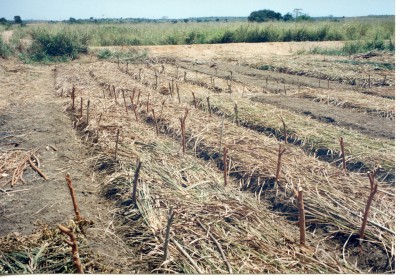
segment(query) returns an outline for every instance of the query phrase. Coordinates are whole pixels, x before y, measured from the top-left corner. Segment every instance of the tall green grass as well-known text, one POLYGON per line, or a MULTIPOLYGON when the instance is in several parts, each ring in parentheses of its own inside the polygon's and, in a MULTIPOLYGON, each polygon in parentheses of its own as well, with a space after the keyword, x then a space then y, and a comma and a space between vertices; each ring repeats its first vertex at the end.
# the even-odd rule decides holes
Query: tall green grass
MULTIPOLYGON (((90 23, 69 25, 70 30, 84 36, 89 37, 88 44, 94 46, 137 45, 195 44, 249 42, 276 42, 299 41, 366 40, 371 40, 376 38, 380 40, 387 40, 394 37, 394 17, 386 17, 382 19, 368 20, 345 20, 337 22, 333 21, 293 22, 273 22, 259 23, 237 22, 206 22, 198 23, 192 22, 188 23, 180 22, 174 24, 170 23, 138 23, 116 24, 98 24, 90 23)), ((65 29, 65 24, 58 23, 45 25, 47 29, 54 30, 65 29)))
POLYGON ((3 58, 7 58, 13 54, 13 52, 11 48, 7 43, 3 41, 2 37, 0 35, 0 57, 3 58))

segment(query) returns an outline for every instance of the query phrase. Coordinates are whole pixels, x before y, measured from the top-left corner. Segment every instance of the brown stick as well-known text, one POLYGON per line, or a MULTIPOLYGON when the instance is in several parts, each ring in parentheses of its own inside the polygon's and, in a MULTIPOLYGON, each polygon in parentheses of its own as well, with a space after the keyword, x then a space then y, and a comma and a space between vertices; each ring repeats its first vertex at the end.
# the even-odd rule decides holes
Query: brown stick
POLYGON ((176 87, 178 99, 179 103, 181 103, 180 95, 178 83, 176 83, 176 87))
POLYGON ((303 194, 303 190, 300 186, 297 196, 298 204, 299 216, 299 220, 300 238, 300 243, 301 245, 305 245, 306 236, 305 227, 305 214, 304 209, 303 194))
POLYGON ((188 110, 186 107, 185 113, 183 117, 179 117, 179 118, 181 125, 181 130, 182 144, 182 148, 183 154, 185 153, 186 143, 186 129, 185 122, 188 114, 188 110))
POLYGON ((346 171, 346 161, 345 157, 344 142, 343 137, 340 137, 340 144, 342 156, 343 170, 345 173, 346 171))
POLYGON ((275 175, 276 177, 275 182, 276 180, 276 184, 278 184, 280 177, 281 165, 281 161, 283 153, 287 150, 285 149, 280 143, 278 153, 278 157, 276 171, 276 175, 275 175))
POLYGON ((226 147, 224 147, 223 150, 223 157, 224 173, 224 186, 227 187, 227 173, 228 169, 226 168, 228 168, 227 161, 227 153, 228 151, 226 147))
POLYGON ((137 105, 139 105, 140 100, 141 90, 138 91, 137 100, 137 105))
POLYGON ((89 118, 90 104, 90 100, 88 100, 87 103, 87 113, 86 117, 87 115, 86 120, 87 124, 89 125, 89 118))
POLYGON ((284 134, 285 144, 287 144, 287 132, 286 125, 283 118, 280 116, 278 117, 281 119, 283 126, 284 130, 284 134))
POLYGON ((73 263, 78 273, 83 274, 84 272, 83 267, 82 267, 79 255, 78 245, 77 243, 77 239, 75 235, 72 231, 65 227, 61 225, 58 225, 59 230, 63 233, 69 236, 70 240, 71 241, 65 241, 72 249, 72 255, 73 263))
POLYGON ((210 102, 210 97, 205 98, 207 99, 208 110, 209 112, 209 116, 212 117, 211 107, 210 102))
POLYGON ((210 237, 216 245, 222 257, 227 268, 229 273, 232 274, 233 272, 230 264, 226 257, 220 244, 217 240, 208 230, 200 221, 200 220, 197 219, 197 222, 202 228, 210 237))
POLYGON ((370 183, 370 194, 367 201, 366 207, 364 212, 362 225, 360 230, 359 235, 361 239, 364 239, 367 220, 369 212, 372 202, 373 198, 376 193, 378 188, 378 184, 376 180, 375 181, 375 177, 379 169, 379 168, 371 172, 368 172, 368 176, 370 183))
POLYGON ((169 210, 169 212, 167 226, 166 230, 166 234, 164 244, 164 250, 163 261, 166 261, 168 256, 168 247, 170 239, 170 228, 172 224, 173 218, 175 213, 171 207, 169 210))
POLYGON ((139 161, 135 171, 133 184, 132 201, 135 207, 136 206, 137 206, 136 192, 137 190, 137 184, 142 163, 143 162, 139 161))
POLYGON ((75 87, 73 84, 71 96, 72 100, 72 110, 75 110, 75 87))
POLYGON ((193 91, 192 90, 193 101, 194 107, 197 108, 197 105, 195 95, 193 91))
POLYGON ((36 167, 30 157, 29 159, 29 163, 34 170, 39 173, 39 175, 43 177, 46 180, 48 180, 47 176, 37 167, 36 167))
POLYGON ((235 122, 237 126, 239 126, 238 111, 238 106, 236 101, 234 106, 235 118, 235 122))
POLYGON ((119 141, 119 134, 120 130, 118 129, 117 128, 116 142, 114 156, 115 160, 117 160, 118 145, 119 141))
POLYGON ((83 114, 83 97, 79 98, 81 99, 80 106, 80 117, 82 120, 83 114))
POLYGON ((69 173, 67 173, 65 178, 67 182, 68 187, 70 191, 71 198, 73 203, 74 211, 76 216, 76 220, 81 222, 82 218, 80 214, 79 209, 77 202, 75 193, 69 173))
POLYGON ((125 96, 125 92, 123 91, 122 91, 124 102, 124 103, 126 110, 127 115, 128 113, 128 109, 125 96))
POLYGON ((159 135, 159 131, 158 122, 155 116, 155 112, 154 109, 152 109, 153 119, 155 123, 156 129, 156 134, 159 135))

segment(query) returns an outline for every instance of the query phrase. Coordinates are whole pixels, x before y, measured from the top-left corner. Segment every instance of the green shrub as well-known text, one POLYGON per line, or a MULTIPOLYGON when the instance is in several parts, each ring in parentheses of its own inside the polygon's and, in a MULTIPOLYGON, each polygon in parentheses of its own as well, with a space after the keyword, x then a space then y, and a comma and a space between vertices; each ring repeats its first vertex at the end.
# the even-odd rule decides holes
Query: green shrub
POLYGON ((10 47, 7 43, 3 41, 2 37, 0 35, 0 57, 2 58, 6 58, 12 55, 12 53, 13 53, 11 48, 10 47))
POLYGON ((100 51, 97 55, 99 59, 108 59, 112 57, 112 52, 108 49, 104 49, 100 51))
POLYGON ((71 32, 65 29, 55 33, 52 33, 46 30, 42 29, 32 31, 32 39, 33 41, 31 46, 28 50, 28 54, 30 59, 37 62, 44 61, 63 61, 75 59, 77 58, 79 53, 87 53, 88 49, 87 43, 89 38, 83 35, 84 34, 79 35, 76 33, 71 32))

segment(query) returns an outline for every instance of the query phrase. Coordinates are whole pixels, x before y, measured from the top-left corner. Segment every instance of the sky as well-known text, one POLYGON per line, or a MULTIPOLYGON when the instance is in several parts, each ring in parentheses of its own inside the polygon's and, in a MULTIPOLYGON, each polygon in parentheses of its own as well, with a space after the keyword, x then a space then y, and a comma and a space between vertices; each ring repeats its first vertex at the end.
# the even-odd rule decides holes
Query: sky
POLYGON ((292 11, 296 8, 311 16, 343 16, 347 17, 354 16, 379 15, 395 14, 395 0, 195 0, 73 0, 0 0, 0 18, 4 17, 9 20, 13 19, 15 15, 19 15, 22 19, 51 20, 66 20, 72 17, 78 19, 93 18, 145 18, 158 19, 164 17, 181 19, 180 18, 214 16, 248 16, 253 10, 268 9, 285 14, 292 11))

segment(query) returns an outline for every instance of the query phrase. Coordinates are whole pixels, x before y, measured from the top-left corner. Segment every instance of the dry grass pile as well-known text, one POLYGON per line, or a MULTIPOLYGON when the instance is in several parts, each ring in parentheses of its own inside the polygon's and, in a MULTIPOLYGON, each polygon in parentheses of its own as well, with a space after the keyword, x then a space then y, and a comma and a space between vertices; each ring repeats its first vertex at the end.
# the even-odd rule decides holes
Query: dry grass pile
MULTIPOLYGON (((229 210, 235 211, 244 206, 231 193, 226 197, 219 188, 214 197, 204 198, 215 191, 219 182, 203 183, 209 180, 212 172, 209 168, 199 174, 198 161, 194 162, 191 156, 180 157, 176 152, 168 152, 160 143, 161 137, 155 138, 152 143, 145 143, 154 136, 154 115, 161 131, 180 139, 180 129, 179 116, 184 115, 185 105, 178 105, 176 100, 171 101, 169 96, 163 96, 156 91, 147 88, 152 82, 143 80, 142 85, 127 75, 119 73, 115 65, 99 64, 86 71, 101 86, 93 90, 87 88, 80 91, 82 96, 91 98, 91 115, 89 123, 84 129, 87 133, 87 139, 92 137, 97 148, 109 155, 114 154, 117 129, 121 129, 121 142, 116 156, 122 161, 131 161, 140 156, 144 166, 139 189, 140 200, 138 205, 146 225, 156 234, 165 227, 168 208, 173 206, 182 219, 192 222, 183 222, 182 227, 188 234, 200 236, 202 229, 197 222, 195 232, 193 227, 194 217, 200 218, 201 222, 216 228, 217 238, 223 238, 227 236, 226 228, 218 229, 215 223, 221 223, 221 215, 229 215, 229 210), (138 128, 134 113, 135 104, 138 104, 138 116, 152 125, 147 130, 138 128), (123 98, 135 91, 137 96, 140 89, 141 99, 125 107, 123 98), (187 169, 187 163, 192 163, 197 171, 182 175, 180 169, 187 169), (234 207, 227 210, 226 203, 234 202, 234 207), (148 151, 156 158, 146 159, 144 154, 150 155, 148 151), (161 145, 163 151, 155 152, 156 147, 161 145), (203 197, 204 207, 198 205, 203 197), (146 112, 148 98, 150 111, 146 112), (116 96, 113 92, 113 85, 116 89, 116 96), (212 211, 218 207, 218 214, 212 211), (188 191, 196 193, 193 197, 188 191), (203 218, 198 215, 210 215, 203 218), (175 188, 170 192, 169 187, 175 188), (152 116, 151 109, 155 110, 152 116), (138 148, 145 150, 140 152, 138 148)), ((366 189, 363 176, 354 174, 344 175, 337 169, 307 156, 295 147, 286 146, 287 150, 283 158, 282 180, 274 190, 266 190, 274 180, 278 141, 225 122, 222 146, 229 148, 230 175, 241 178, 241 184, 235 186, 234 190, 246 188, 255 190, 255 195, 260 201, 264 194, 276 205, 280 203, 292 213, 296 213, 297 209, 294 200, 294 191, 299 183, 305 190, 306 199, 305 203, 309 229, 318 228, 317 224, 332 225, 336 228, 329 234, 343 233, 348 236, 358 232, 358 226, 368 193, 366 189)), ((218 157, 221 126, 219 120, 209 117, 201 111, 191 109, 187 121, 187 145, 203 156, 218 157)), ((378 226, 369 226, 366 238, 386 246, 390 259, 395 237, 389 231, 394 228, 394 210, 393 193, 386 194, 380 190, 377 197, 379 202, 373 202, 373 216, 370 221, 375 221, 378 226)), ((179 246, 186 246, 200 241, 198 237, 192 240, 183 236, 172 243, 177 253, 186 263, 177 268, 178 264, 174 264, 170 271, 187 272, 191 273, 198 270, 188 257, 182 253, 179 246)), ((208 254, 200 255, 192 248, 189 257, 195 256, 199 269, 205 272, 223 270, 212 265, 223 265, 223 261, 205 263, 208 254)), ((121 184, 122 189, 109 191, 126 202, 129 197, 130 185, 126 181, 121 184)), ((158 261, 153 257, 150 261, 160 262, 163 235, 159 235, 156 240, 158 261)), ((285 265, 284 268, 269 270, 258 267, 258 271, 287 272, 291 266, 285 265)), ((236 226, 245 220, 236 215, 237 220, 232 221, 230 229, 239 230, 236 226)), ((139 248, 146 250, 154 257, 154 241, 149 241, 149 246, 139 248)), ((243 260, 243 250, 250 248, 241 246, 238 252, 243 260)), ((143 240, 132 237, 132 244, 136 245, 143 240)), ((69 67, 61 76, 75 70, 69 67)), ((382 185, 385 190, 392 192, 392 188, 382 185)), ((261 231, 268 229, 261 222, 261 231)), ((257 254, 256 258, 264 258, 266 255, 257 254)), ((204 246, 195 248, 202 250, 208 250, 204 246)), ((236 238, 243 238, 243 234, 238 233, 236 238)), ((250 199, 249 207, 255 201, 250 199)), ((83 71, 81 78, 86 78, 83 71)), ((152 269, 160 270, 153 265, 152 269)), ((251 233, 257 235, 257 230, 251 233)), ((237 261, 242 266, 242 261, 237 261)))
MULTIPOLYGON (((285 136, 281 117, 283 118, 287 127, 287 133, 289 141, 302 146, 307 152, 311 152, 318 156, 323 156, 332 161, 338 161, 341 154, 339 138, 344 137, 346 144, 346 163, 356 170, 366 167, 372 169, 380 164, 385 171, 383 178, 389 175, 394 176, 394 142, 390 140, 373 138, 348 129, 323 123, 305 116, 298 115, 271 105, 252 101, 241 97, 244 89, 242 85, 232 82, 232 94, 217 94, 210 92, 211 84, 209 80, 207 85, 209 89, 189 83, 193 80, 197 80, 201 83, 211 79, 206 75, 187 71, 186 77, 188 82, 178 82, 181 93, 181 100, 187 103, 192 103, 193 99, 190 93, 193 90, 203 109, 208 110, 206 98, 210 98, 211 110, 234 121, 235 117, 234 106, 236 101, 238 105, 238 115, 240 124, 281 139, 285 136)), ((163 85, 174 77, 183 80, 183 71, 164 64, 166 75, 159 76, 158 81, 163 85)), ((382 110, 386 106, 391 107, 388 112, 393 108, 393 101, 377 97, 369 96, 364 98, 380 99, 376 108, 382 110)), ((147 69, 148 82, 153 83, 152 79, 154 70, 160 71, 161 67, 149 65, 147 69)), ((215 78, 215 84, 219 79, 221 83, 217 88, 222 91, 227 91, 226 80, 215 78)), ((252 88, 246 91, 246 96, 255 96, 258 92, 252 88)), ((147 67, 142 67, 144 73, 147 67)))
MULTIPOLYGON (((5 274, 44 274, 65 273, 71 274, 76 272, 71 256, 71 248, 65 241, 67 237, 56 228, 50 228, 44 224, 39 225, 34 233, 30 235, 22 235, 17 233, 13 233, 0 238, 0 273, 5 274)), ((71 220, 69 223, 69 228, 73 229, 78 239, 80 260, 85 267, 85 273, 113 272, 110 267, 101 264, 90 250, 89 246, 85 245, 86 241, 75 222, 71 220)))
MULTIPOLYGON (((278 190, 275 203, 281 203, 296 210, 292 202, 297 184, 301 185, 305 191, 305 204, 309 222, 321 224, 329 224, 336 227, 337 231, 348 235, 357 233, 368 194, 368 179, 366 175, 350 173, 344 175, 341 170, 307 156, 302 151, 295 147, 287 145, 287 151, 283 157, 282 164, 282 178, 278 190)), ((243 178, 243 184, 255 185, 258 178, 259 191, 274 182, 278 143, 274 138, 268 138, 257 133, 244 128, 238 127, 230 123, 225 123, 223 134, 222 147, 229 148, 230 174, 243 178)), ((220 119, 211 118, 204 112, 197 110, 191 110, 187 119, 187 144, 193 148, 195 152, 211 157, 217 157, 220 153, 220 142, 221 124, 220 119)), ((382 182, 380 186, 381 190, 373 205, 373 215, 370 219, 369 238, 384 245, 388 250, 392 250, 394 239, 394 188, 382 182)), ((155 110, 156 120, 159 126, 167 133, 179 139, 181 134, 179 116, 184 115, 185 105, 179 105, 174 101, 169 101, 167 97, 160 97, 157 91, 147 90, 145 94, 150 93, 151 108, 155 110)), ((109 75, 110 71, 117 72, 115 65, 100 67, 94 74, 96 80, 102 84, 113 84, 122 88, 145 88, 127 75, 121 74, 109 75)), ((154 122, 153 115, 146 113, 144 106, 141 113, 147 121, 154 122)))

